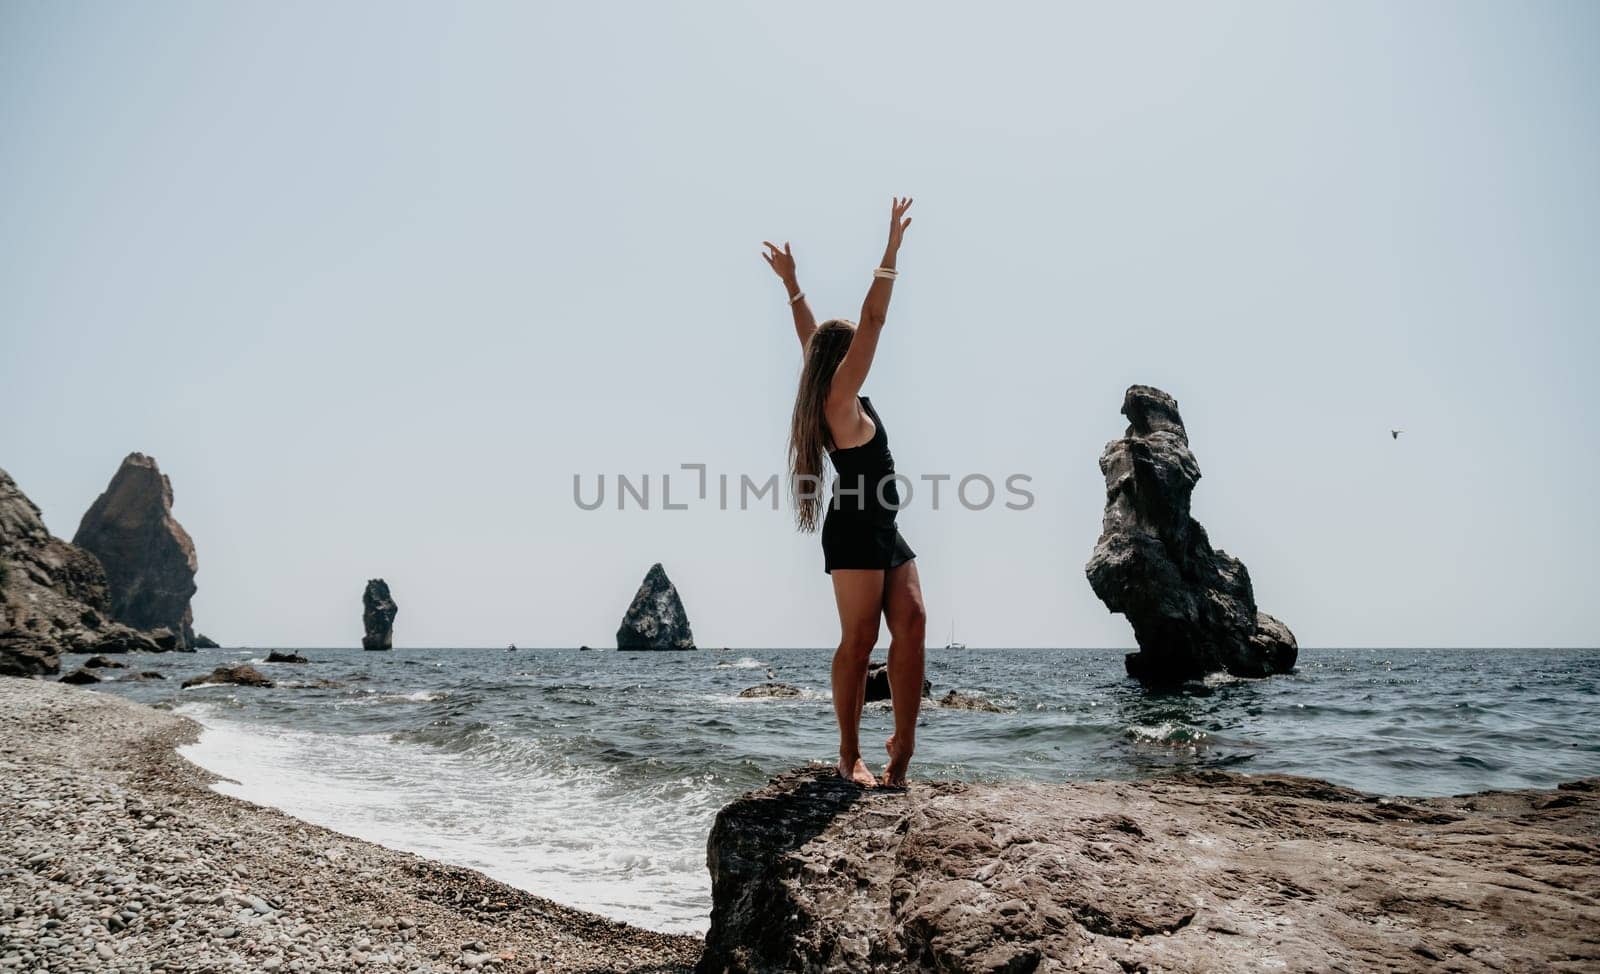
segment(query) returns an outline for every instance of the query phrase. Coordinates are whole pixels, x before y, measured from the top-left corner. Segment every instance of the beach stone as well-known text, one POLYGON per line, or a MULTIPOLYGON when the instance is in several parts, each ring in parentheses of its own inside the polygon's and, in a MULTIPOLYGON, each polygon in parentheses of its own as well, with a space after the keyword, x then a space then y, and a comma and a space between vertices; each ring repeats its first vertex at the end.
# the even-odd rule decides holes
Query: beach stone
POLYGON ((1206 531, 1190 514, 1191 494, 1202 473, 1190 449, 1176 399, 1155 387, 1136 385, 1127 388, 1121 411, 1130 421, 1123 437, 1107 444, 1098 462, 1107 486, 1102 532, 1085 569, 1092 588, 1109 610, 1127 616, 1140 651, 1125 656, 1127 674, 1148 685, 1174 685, 1220 671, 1243 677, 1262 677, 1292 670, 1297 656, 1297 643, 1286 625, 1257 610, 1249 574, 1242 562, 1210 544, 1206 531))
MULTIPOLYGON (((890 701, 891 695, 887 662, 869 664, 866 681, 865 702, 890 701)), ((923 698, 932 698, 932 685, 930 680, 923 679, 923 698)))
POLYGON ((788 970, 993 972, 1036 971, 1434 970, 1445 957, 1462 970, 1544 970, 1594 955, 1600 911, 1589 892, 1600 887, 1600 778, 1565 784, 1555 791, 1505 791, 1436 799, 1385 799, 1312 779, 1209 771, 1139 782, 1098 781, 1071 784, 915 782, 906 791, 866 790, 842 781, 831 767, 788 772, 719 811, 706 847, 714 903, 699 974, 788 970), (1569 801, 1542 809, 1556 795, 1569 801))
POLYGON ((190 648, 193 641, 191 600, 196 590, 197 557, 192 540, 172 514, 173 487, 153 458, 134 451, 125 458, 106 489, 83 516, 72 543, 95 555, 104 567, 109 589, 111 619, 139 630, 167 630, 167 634, 154 636, 159 646, 165 650, 190 648))
POLYGON ((393 623, 398 611, 387 584, 382 578, 368 580, 363 597, 363 621, 365 632, 362 642, 363 650, 392 650, 393 623))
POLYGON ((693 650, 695 646, 689 621, 676 588, 668 578, 661 563, 655 563, 647 572, 624 616, 616 637, 618 650, 693 650))
POLYGON ((183 689, 199 685, 214 684, 232 684, 268 688, 275 686, 274 682, 252 666, 245 664, 236 664, 229 666, 218 667, 208 674, 187 679, 182 684, 183 689))

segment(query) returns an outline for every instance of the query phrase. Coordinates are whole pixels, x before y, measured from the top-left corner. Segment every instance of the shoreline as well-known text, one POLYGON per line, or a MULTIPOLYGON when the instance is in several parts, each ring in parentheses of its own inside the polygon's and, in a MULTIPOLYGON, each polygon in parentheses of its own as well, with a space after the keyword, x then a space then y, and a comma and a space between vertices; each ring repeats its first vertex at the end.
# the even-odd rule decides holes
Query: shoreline
POLYGON ((50 969, 138 971, 254 970, 277 971, 689 971, 701 955, 701 938, 648 931, 549 901, 476 872, 370 843, 213 790, 216 776, 182 757, 176 749, 198 739, 199 723, 119 697, 50 682, 0 679, 0 803, 12 810, 0 838, 0 935, 0 968, 32 970, 48 959, 50 969))

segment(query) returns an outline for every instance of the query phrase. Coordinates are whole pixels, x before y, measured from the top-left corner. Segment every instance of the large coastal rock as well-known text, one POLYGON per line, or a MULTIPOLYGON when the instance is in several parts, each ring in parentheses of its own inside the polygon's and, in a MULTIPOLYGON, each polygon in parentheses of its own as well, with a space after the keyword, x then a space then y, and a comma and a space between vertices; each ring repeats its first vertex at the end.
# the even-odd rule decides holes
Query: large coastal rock
POLYGON ((363 621, 365 632, 362 642, 363 650, 392 650, 393 624, 398 608, 384 579, 379 578, 368 580, 363 597, 363 621))
POLYGON ((126 457, 105 490, 84 514, 73 543, 95 555, 104 567, 109 586, 112 619, 140 630, 166 628, 179 636, 181 649, 192 648, 194 640, 191 600, 196 590, 197 557, 190 537, 172 514, 173 493, 169 479, 161 473, 154 459, 136 451, 126 457))
POLYGON ((617 633, 617 649, 622 650, 691 650, 695 648, 691 629, 681 599, 659 562, 651 567, 627 610, 617 633))
POLYGON ((270 688, 275 685, 273 681, 249 664, 236 664, 215 668, 211 673, 184 680, 181 686, 186 689, 193 686, 208 685, 235 685, 270 688))
POLYGON ((0 470, 0 676, 35 676, 59 673, 62 652, 118 653, 133 649, 160 650, 148 636, 110 621, 110 600, 106 576, 99 561, 90 553, 49 534, 38 509, 4 470, 0 470))
POLYGON ((1298 646, 1287 626, 1257 609, 1248 571, 1239 560, 1212 546, 1204 529, 1190 514, 1190 496, 1201 475, 1174 398, 1156 388, 1137 385, 1128 388, 1121 411, 1130 422, 1123 438, 1108 443, 1099 461, 1107 489, 1102 532, 1085 570, 1093 590, 1111 611, 1127 616, 1140 650, 1125 657, 1128 674, 1147 684, 1175 684, 1221 670, 1239 676, 1260 677, 1292 670, 1298 646))
MULTIPOLYGON (((890 701, 892 697, 888 673, 888 664, 883 662, 869 664, 866 680, 864 702, 890 701)), ((932 685, 930 680, 924 678, 922 697, 927 698, 932 697, 932 685)))
POLYGON ((1459 971, 1582 969, 1600 961, 1600 778, 1548 791, 1491 792, 1447 799, 1385 799, 1311 779, 1208 772, 1155 781, 1066 784, 914 784, 905 792, 859 789, 826 768, 793 771, 722 809, 707 843, 714 907, 699 972, 932 970, 953 972, 1340 970, 1459 971))

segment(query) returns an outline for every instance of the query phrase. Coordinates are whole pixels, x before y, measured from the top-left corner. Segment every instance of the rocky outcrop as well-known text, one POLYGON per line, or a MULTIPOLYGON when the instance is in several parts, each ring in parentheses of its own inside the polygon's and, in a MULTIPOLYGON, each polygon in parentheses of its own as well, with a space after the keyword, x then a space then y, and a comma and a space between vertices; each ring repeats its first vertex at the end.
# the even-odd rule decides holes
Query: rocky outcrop
POLYGON ((191 538, 172 515, 173 493, 169 479, 161 473, 154 459, 136 451, 126 457, 105 490, 84 514, 73 543, 95 555, 104 567, 109 587, 112 619, 138 630, 166 628, 177 636, 177 648, 188 649, 193 643, 191 599, 196 590, 197 557, 191 538))
POLYGON ((980 695, 963 693, 953 689, 938 700, 939 706, 944 708, 996 713, 1006 713, 1008 709, 980 695))
POLYGON ((124 652, 127 648, 158 649, 151 640, 129 628, 109 621, 110 601, 106 576, 96 556, 49 534, 38 509, 6 472, 0 469, 0 675, 31 676, 59 673, 62 652, 124 652))
POLYGON ((363 650, 392 650, 393 623, 399 610, 384 579, 379 578, 368 580, 363 597, 363 621, 365 632, 362 642, 363 650))
MULTIPOLYGON (((886 701, 891 700, 891 694, 887 663, 873 663, 869 665, 864 702, 886 701)), ((930 680, 925 679, 923 683, 923 697, 929 699, 932 695, 932 685, 930 680)))
POLYGON ((1093 590, 1111 611, 1127 616, 1140 650, 1125 657, 1128 674, 1147 684, 1175 684, 1219 671, 1247 677, 1260 677, 1292 670, 1298 647, 1287 626, 1257 609, 1248 571, 1241 562, 1211 545, 1203 527, 1190 514, 1191 493, 1201 475, 1174 399, 1157 388, 1135 385, 1126 390, 1122 411, 1130 422, 1123 438, 1108 443, 1099 461, 1107 490, 1102 532, 1085 570, 1093 590))
POLYGON ((75 671, 59 678, 59 682, 70 684, 92 684, 102 682, 102 678, 85 667, 81 667, 75 671))
POLYGON ((247 664, 237 664, 229 666, 217 667, 211 673, 185 680, 182 684, 183 688, 211 684, 229 684, 269 688, 275 686, 274 682, 253 667, 247 664))
POLYGON ((1311 779, 1208 772, 1138 783, 1008 784, 915 783, 905 792, 860 789, 827 768, 793 771, 722 809, 707 842, 714 903, 700 974, 786 970, 992 972, 996 971, 1489 970, 1580 969, 1600 957, 1600 778, 1548 791, 1491 792, 1447 799, 1385 799, 1311 779))
POLYGON ((791 685, 778 682, 768 682, 745 689, 737 695, 741 698, 751 699, 762 698, 790 698, 803 696, 803 691, 799 688, 791 685))
POLYGON ((269 652, 268 656, 264 659, 266 663, 274 663, 304 664, 310 662, 307 658, 297 653, 291 652, 280 652, 275 650, 269 652))
POLYGON ((197 649, 214 649, 221 648, 218 643, 203 633, 196 633, 193 642, 192 648, 197 649))
POLYGON ((616 636, 618 650, 693 650, 695 646, 688 619, 679 595, 660 563, 655 563, 649 570, 625 614, 616 636))
POLYGON ((88 668, 126 668, 126 664, 112 660, 103 655, 96 655, 85 661, 84 666, 88 668))

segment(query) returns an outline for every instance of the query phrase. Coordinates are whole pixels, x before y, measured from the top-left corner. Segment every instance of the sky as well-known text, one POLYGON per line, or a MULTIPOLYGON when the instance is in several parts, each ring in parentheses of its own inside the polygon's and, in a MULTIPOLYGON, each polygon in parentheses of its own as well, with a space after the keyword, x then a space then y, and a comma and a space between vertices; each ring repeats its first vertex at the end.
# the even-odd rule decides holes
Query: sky
POLYGON ((1132 646, 1130 628, 1095 599, 1082 572, 1099 532, 1105 490, 1096 459, 1125 424, 1118 411, 1127 384, 1152 383, 1178 398, 1203 475, 1192 507, 1216 544, 1247 563, 1260 606, 1288 623, 1304 646, 1594 646, 1600 639, 1597 569, 1600 408, 1587 386, 1600 352, 1600 7, 1588 3, 742 4, 10 3, 0 15, 0 459, 64 538, 130 451, 156 456, 199 553, 196 627, 229 645, 356 645, 365 579, 386 577, 399 605, 396 646, 607 646, 646 569, 664 563, 703 646, 828 646, 838 632, 818 537, 796 533, 789 509, 718 510, 715 478, 779 474, 800 359, 781 285, 759 256, 761 240, 789 241, 818 316, 857 317, 897 194, 915 198, 886 331, 867 385, 903 473, 1029 477, 1032 507, 971 510, 917 493, 899 523, 918 557, 934 645, 955 635, 972 646, 1132 646), (618 474, 651 475, 653 509, 615 509, 618 474), (586 512, 573 499, 604 474, 608 504, 586 512), (694 497, 696 462, 713 478, 708 501, 694 497))

